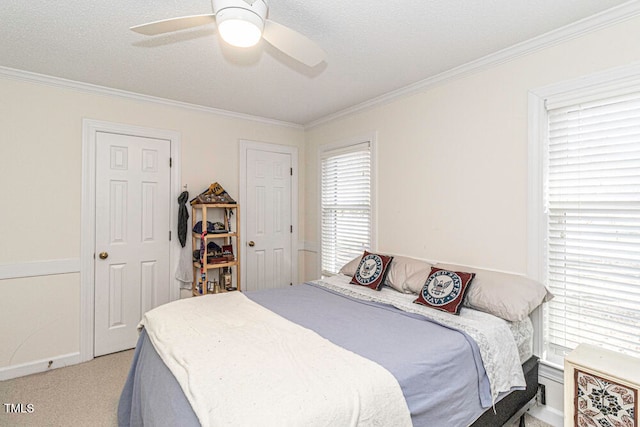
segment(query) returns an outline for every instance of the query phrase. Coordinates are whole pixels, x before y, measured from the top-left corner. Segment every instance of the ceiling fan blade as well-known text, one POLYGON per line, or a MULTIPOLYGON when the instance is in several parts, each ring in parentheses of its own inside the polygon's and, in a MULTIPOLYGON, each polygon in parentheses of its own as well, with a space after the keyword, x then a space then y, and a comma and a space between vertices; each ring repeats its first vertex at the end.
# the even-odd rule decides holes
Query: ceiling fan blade
POLYGON ((310 67, 314 66, 325 60, 326 56, 325 51, 312 41, 305 36, 283 25, 267 19, 263 31, 263 38, 272 45, 298 61, 310 67))
POLYGON ((130 27, 131 30, 145 35, 154 35, 186 29, 216 22, 215 21, 215 14, 203 14, 166 19, 130 27))

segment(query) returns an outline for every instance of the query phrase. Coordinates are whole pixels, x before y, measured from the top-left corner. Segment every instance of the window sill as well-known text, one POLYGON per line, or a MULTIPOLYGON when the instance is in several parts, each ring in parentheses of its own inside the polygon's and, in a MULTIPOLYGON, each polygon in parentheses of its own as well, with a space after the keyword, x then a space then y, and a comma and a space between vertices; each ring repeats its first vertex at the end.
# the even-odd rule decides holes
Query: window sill
POLYGON ((564 382, 564 371, 563 366, 558 364, 543 360, 540 360, 539 369, 539 376, 561 384, 565 383, 564 382))

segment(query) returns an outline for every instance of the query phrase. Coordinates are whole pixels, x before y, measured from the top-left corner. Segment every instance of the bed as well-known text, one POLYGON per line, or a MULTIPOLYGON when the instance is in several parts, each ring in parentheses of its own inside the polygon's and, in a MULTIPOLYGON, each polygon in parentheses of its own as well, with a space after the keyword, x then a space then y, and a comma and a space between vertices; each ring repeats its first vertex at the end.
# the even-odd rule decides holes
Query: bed
MULTIPOLYGON (((350 284, 350 275, 339 275, 282 289, 241 293, 234 292, 176 301, 145 314, 130 372, 120 399, 118 417, 120 426, 163 425, 338 425, 499 426, 519 415, 534 400, 537 389, 537 358, 531 353, 533 328, 528 316, 516 321, 508 321, 480 310, 464 306, 456 316, 413 303, 416 295, 399 286, 376 289, 350 284)), ((405 283, 412 270, 404 266, 404 272, 388 275, 396 281, 405 283)))

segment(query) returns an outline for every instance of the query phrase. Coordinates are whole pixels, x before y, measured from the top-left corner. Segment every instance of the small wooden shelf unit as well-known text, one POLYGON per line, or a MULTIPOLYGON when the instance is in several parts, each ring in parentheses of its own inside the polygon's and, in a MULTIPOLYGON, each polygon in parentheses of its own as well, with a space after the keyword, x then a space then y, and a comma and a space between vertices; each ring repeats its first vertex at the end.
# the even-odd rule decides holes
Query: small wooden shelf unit
MULTIPOLYGON (((233 245, 234 261, 215 263, 208 262, 208 258, 205 247, 205 255, 202 260, 204 265, 196 261, 193 262, 194 272, 194 279, 192 285, 192 295, 197 296, 213 293, 208 289, 207 282, 216 280, 220 283, 219 273, 221 268, 227 267, 231 269, 232 277, 235 277, 235 286, 240 292, 240 258, 239 243, 240 235, 239 231, 240 223, 240 209, 238 204, 194 204, 192 207, 192 231, 198 221, 202 221, 203 230, 207 230, 207 221, 213 222, 218 221, 223 222, 225 229, 229 230, 229 219, 226 214, 227 210, 232 210, 235 217, 235 225, 229 233, 209 233, 204 238, 205 246, 210 241, 217 240, 218 246, 227 245, 233 245), (222 209, 216 213, 208 213, 208 209, 222 209)), ((194 251, 199 250, 202 238, 200 234, 192 232, 192 247, 194 251)), ((226 290, 221 286, 220 292, 226 292, 226 290)))
POLYGON ((640 359, 628 355, 587 344, 581 344, 566 356, 564 362, 564 427, 570 427, 586 425, 601 426, 639 426, 638 404, 640 389, 640 359))

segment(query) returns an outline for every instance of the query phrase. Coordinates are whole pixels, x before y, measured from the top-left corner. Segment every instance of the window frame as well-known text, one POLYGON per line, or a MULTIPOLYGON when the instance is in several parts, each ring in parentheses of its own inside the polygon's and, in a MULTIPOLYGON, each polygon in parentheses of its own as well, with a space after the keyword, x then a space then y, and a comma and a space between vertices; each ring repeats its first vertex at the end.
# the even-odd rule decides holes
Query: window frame
POLYGON ((371 180, 370 195, 371 223, 370 234, 371 250, 375 251, 377 248, 377 132, 373 132, 363 135, 357 136, 318 146, 317 153, 317 209, 318 215, 316 232, 318 245, 316 277, 323 277, 322 264, 322 184, 322 159, 328 152, 342 150, 349 147, 369 142, 370 146, 370 174, 371 180))
MULTIPOLYGON (((546 140, 548 134, 547 99, 557 103, 584 100, 601 95, 632 88, 640 85, 640 64, 626 65, 580 78, 554 84, 529 91, 528 98, 528 174, 527 271, 528 276, 540 281, 544 279, 547 232, 544 199, 544 185, 547 179, 544 169, 547 154, 545 150, 546 140)), ((544 318, 542 309, 538 309, 532 315, 534 326, 533 352, 540 357, 541 364, 540 375, 563 384, 563 366, 546 359, 544 352, 544 318)))

